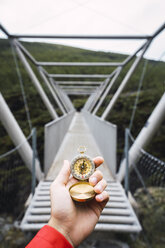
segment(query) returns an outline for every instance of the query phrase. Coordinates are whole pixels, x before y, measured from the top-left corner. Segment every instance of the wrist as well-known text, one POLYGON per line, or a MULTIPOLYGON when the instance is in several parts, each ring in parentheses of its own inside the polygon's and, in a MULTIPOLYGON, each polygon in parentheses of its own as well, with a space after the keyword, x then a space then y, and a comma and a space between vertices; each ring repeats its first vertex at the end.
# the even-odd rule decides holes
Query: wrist
POLYGON ((53 217, 51 217, 48 223, 48 225, 55 229, 63 235, 73 247, 75 247, 69 235, 69 233, 64 229, 66 228, 64 228, 59 224, 58 223, 53 217))

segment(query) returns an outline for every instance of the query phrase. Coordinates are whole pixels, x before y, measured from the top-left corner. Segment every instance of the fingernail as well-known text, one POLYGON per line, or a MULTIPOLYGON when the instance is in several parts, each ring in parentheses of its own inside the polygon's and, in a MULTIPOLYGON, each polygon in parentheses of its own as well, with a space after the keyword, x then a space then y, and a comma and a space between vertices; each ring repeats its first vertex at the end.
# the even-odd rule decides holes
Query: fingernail
POLYGON ((100 199, 98 200, 103 200, 103 196, 101 195, 96 196, 100 199))
POLYGON ((96 190, 100 192, 102 192, 102 187, 103 186, 99 185, 95 187, 96 190))
POLYGON ((91 179, 90 177, 90 183, 94 184, 94 186, 97 182, 97 178, 96 177, 92 177, 91 179))

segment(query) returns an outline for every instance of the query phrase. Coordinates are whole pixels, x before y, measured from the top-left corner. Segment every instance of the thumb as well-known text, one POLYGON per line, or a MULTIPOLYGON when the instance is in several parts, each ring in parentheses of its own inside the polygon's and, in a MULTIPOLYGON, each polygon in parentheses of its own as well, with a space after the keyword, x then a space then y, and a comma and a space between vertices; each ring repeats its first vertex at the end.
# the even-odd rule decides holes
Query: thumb
POLYGON ((70 164, 68 160, 64 160, 64 162, 63 166, 58 175, 56 179, 56 182, 57 180, 60 184, 64 184, 66 185, 69 179, 70 173, 70 164))

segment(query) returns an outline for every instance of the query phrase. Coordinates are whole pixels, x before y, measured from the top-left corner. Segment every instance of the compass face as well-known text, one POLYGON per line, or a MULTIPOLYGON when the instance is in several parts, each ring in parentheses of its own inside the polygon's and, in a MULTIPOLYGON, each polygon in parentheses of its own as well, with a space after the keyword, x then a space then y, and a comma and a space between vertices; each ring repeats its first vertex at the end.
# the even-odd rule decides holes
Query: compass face
POLYGON ((71 169, 72 175, 76 178, 80 180, 87 180, 93 173, 95 169, 95 167, 93 161, 88 157, 84 155, 82 157, 81 155, 77 157, 72 161, 71 165, 71 169))

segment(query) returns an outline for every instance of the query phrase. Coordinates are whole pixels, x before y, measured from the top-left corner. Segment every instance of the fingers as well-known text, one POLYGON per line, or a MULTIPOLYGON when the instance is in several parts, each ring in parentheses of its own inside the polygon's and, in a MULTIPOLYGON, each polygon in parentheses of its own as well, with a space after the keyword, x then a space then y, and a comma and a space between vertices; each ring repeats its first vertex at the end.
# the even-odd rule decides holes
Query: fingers
POLYGON ((89 183, 94 187, 94 191, 97 193, 96 198, 95 196, 96 201, 100 202, 104 202, 103 203, 104 206, 109 199, 109 195, 105 190, 106 186, 107 188, 107 183, 105 179, 103 179, 103 173, 102 175, 101 171, 98 170, 93 173, 93 174, 89 179, 89 183))
MULTIPOLYGON (((70 173, 70 165, 68 160, 64 160, 64 164, 62 168, 54 182, 58 182, 62 184, 65 184, 66 185, 69 179, 70 173)), ((96 168, 104 162, 104 159, 101 157, 97 157, 93 159, 93 160, 95 164, 96 168)), ((93 180, 93 183, 92 185, 94 185, 103 178, 102 177, 102 176, 98 174, 94 175, 96 176, 95 184, 93 180)))
POLYGON ((105 179, 101 179, 103 180, 99 181, 99 183, 97 183, 97 184, 94 188, 95 192, 99 194, 103 192, 107 185, 107 181, 106 183, 105 179))
POLYGON ((94 187, 95 192, 99 194, 103 192, 107 185, 107 183, 105 179, 103 179, 103 175, 101 171, 97 170, 98 171, 95 171, 89 179, 89 183, 94 187))
POLYGON ((89 179, 89 183, 93 186, 95 186, 101 179, 102 181, 103 176, 102 172, 98 170, 94 172, 89 179))
POLYGON ((96 196, 95 198, 97 202, 105 202, 105 205, 108 200, 109 200, 109 196, 108 192, 104 191, 103 192, 97 195, 96 196))
POLYGON ((104 161, 104 159, 102 157, 98 156, 99 157, 95 157, 93 160, 95 164, 96 168, 101 165, 104 161))
POLYGON ((66 185, 69 179, 70 173, 70 164, 68 160, 64 160, 64 162, 63 166, 54 182, 57 182, 61 184, 65 184, 66 185))
POLYGON ((105 179, 100 180, 96 185, 95 184, 94 190, 97 194, 95 198, 96 200, 96 201, 100 202, 104 202, 106 205, 106 203, 109 199, 109 195, 105 190, 105 189, 107 185, 107 183, 105 179))

